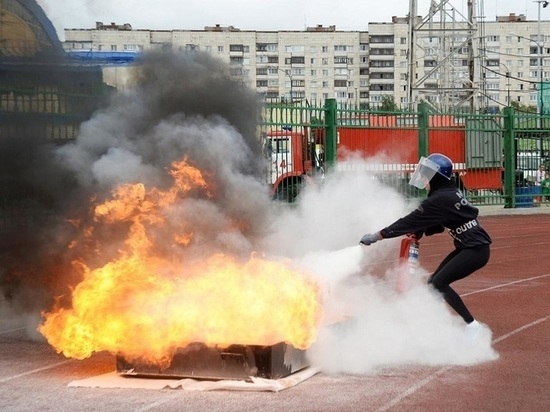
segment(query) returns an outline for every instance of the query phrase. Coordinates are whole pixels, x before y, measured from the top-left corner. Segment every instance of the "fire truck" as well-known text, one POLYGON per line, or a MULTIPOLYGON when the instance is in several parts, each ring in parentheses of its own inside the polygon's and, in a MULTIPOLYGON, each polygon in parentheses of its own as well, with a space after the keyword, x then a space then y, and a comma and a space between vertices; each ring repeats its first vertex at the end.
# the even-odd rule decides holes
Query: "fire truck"
MULTIPOLYGON (((377 159, 360 164, 354 171, 363 170, 374 175, 387 182, 404 190, 411 175, 419 158, 418 130, 414 125, 400 124, 399 116, 383 116, 369 115, 368 127, 359 127, 351 125, 337 126, 337 160, 342 161, 349 153, 364 159, 377 159)), ((427 139, 427 148, 429 153, 438 152, 446 155, 453 160, 453 168, 457 182, 462 189, 475 192, 484 190, 502 191, 502 155, 501 132, 495 128, 468 127, 452 116, 431 116, 427 139)), ((323 127, 312 128, 305 125, 299 127, 270 130, 266 133, 264 142, 266 153, 270 166, 268 180, 272 187, 273 199, 293 202, 303 186, 325 176, 325 131, 323 127)), ((336 170, 344 172, 350 165, 340 167, 340 162, 336 162, 336 170)))
POLYGON ((274 200, 294 202, 304 184, 314 184, 315 180, 322 179, 325 171, 324 158, 324 129, 302 126, 297 129, 288 128, 268 131, 265 136, 264 145, 265 155, 270 165, 268 172, 268 181, 272 189, 271 193, 274 200))

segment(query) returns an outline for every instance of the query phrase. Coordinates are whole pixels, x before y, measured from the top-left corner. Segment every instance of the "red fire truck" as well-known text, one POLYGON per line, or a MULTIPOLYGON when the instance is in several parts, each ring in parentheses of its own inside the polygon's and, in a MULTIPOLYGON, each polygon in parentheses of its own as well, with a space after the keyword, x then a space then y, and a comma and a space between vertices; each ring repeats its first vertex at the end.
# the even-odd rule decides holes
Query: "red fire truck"
MULTIPOLYGON (((361 166, 365 171, 385 178, 394 177, 394 181, 407 182, 419 158, 418 129, 412 126, 400 126, 398 116, 381 116, 369 115, 368 123, 370 127, 342 126, 337 128, 337 155, 340 162, 350 153, 365 159, 378 159, 361 166)), ((445 154, 453 160, 453 167, 463 188, 472 191, 486 190, 495 191, 502 190, 502 156, 500 132, 495 131, 470 133, 464 124, 458 123, 453 116, 431 116, 428 132, 427 145, 429 153, 437 152, 445 154)), ((265 135, 266 155, 271 163, 268 180, 272 186, 272 192, 274 199, 293 201, 299 192, 303 184, 309 182, 317 176, 323 177, 324 173, 325 134, 323 128, 310 128, 305 125, 291 130, 270 130, 265 135)))

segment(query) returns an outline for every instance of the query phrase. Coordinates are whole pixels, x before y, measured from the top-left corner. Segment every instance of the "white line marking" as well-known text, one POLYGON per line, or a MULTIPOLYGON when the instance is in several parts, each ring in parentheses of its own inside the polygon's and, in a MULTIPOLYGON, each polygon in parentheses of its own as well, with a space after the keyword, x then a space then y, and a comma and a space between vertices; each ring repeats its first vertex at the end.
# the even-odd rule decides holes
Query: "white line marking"
MULTIPOLYGON (((454 367, 455 366, 447 366, 437 370, 425 378, 421 380, 386 404, 377 409, 377 412, 381 412, 386 411, 400 403, 405 398, 413 394, 428 384, 436 378, 454 367)), ((512 336, 540 323, 550 320, 550 315, 549 315, 522 326, 498 338, 493 339, 492 343, 496 344, 512 336)), ((503 284, 473 292, 467 293, 460 296, 465 296, 496 289, 498 288, 531 280, 538 279, 550 276, 550 274, 548 274, 525 279, 524 279, 503 284)))
POLYGON ((18 331, 26 330, 26 328, 24 327, 20 328, 18 328, 4 331, 0 331, 0 335, 3 334, 5 334, 18 331))
POLYGON ((64 361, 60 362, 47 366, 22 373, 0 379, 0 383, 4 383, 21 377, 33 374, 39 372, 57 367, 68 363, 74 361, 69 359, 64 361))
POLYGON ((544 278, 550 276, 550 274, 544 274, 546 275, 537 276, 525 279, 523 279, 506 283, 475 291, 462 294, 459 296, 467 296, 487 291, 492 290, 511 285, 524 282, 527 281, 539 279, 544 278))
POLYGON ((164 398, 158 401, 148 405, 142 407, 142 408, 135 410, 135 412, 145 412, 153 409, 163 405, 173 400, 178 397, 180 396, 179 392, 178 392, 174 394, 174 395, 167 398, 164 398))
POLYGON ((535 321, 514 330, 498 338, 494 339, 493 339, 492 343, 495 344, 500 342, 522 331, 538 324, 546 321, 550 319, 550 315, 543 318, 541 318, 535 321))
POLYGON ((425 386, 437 377, 442 374, 446 372, 452 368, 452 366, 448 366, 440 369, 436 371, 422 380, 417 383, 405 391, 388 403, 377 409, 377 412, 381 412, 386 411, 395 406, 404 399, 410 395, 414 394, 418 390, 425 386))

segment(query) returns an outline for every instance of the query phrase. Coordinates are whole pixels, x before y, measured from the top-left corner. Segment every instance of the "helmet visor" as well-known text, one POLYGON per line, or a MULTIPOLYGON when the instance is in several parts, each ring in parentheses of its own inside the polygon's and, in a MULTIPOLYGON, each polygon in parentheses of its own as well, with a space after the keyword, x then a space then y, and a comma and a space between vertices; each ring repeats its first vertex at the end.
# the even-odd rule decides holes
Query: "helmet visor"
POLYGON ((433 161, 425 157, 421 157, 411 178, 409 184, 419 189, 425 189, 429 182, 437 172, 440 166, 433 161))

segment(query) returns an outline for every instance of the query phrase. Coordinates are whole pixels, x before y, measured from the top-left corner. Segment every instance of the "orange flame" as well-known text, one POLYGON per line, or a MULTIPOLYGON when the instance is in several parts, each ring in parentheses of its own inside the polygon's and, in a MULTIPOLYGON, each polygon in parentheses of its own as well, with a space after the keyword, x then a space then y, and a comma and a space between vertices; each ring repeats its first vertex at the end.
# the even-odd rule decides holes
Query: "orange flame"
MULTIPOLYGON (((303 350, 315 341, 321 316, 320 294, 316 284, 284 262, 266 260, 254 255, 246 262, 219 253, 199 262, 180 262, 172 257, 154 256, 154 237, 150 235, 150 229, 164 225, 163 209, 169 207, 191 190, 202 190, 207 196, 211 196, 203 174, 184 160, 173 164, 171 174, 175 184, 165 192, 155 189, 147 191, 143 184, 123 185, 114 191, 113 198, 95 207, 95 220, 109 223, 131 222, 128 237, 118 257, 101 267, 91 270, 83 262, 84 280, 72 291, 72 308, 59 308, 45 315, 45 319, 39 330, 56 350, 68 357, 83 359, 98 351, 106 351, 124 356, 129 359, 142 359, 152 363, 163 364, 170 358, 175 350, 193 342, 201 342, 210 345, 246 344, 269 345, 283 341, 303 350)), ((181 248, 193 241, 193 232, 173 233, 166 240, 181 248)))

